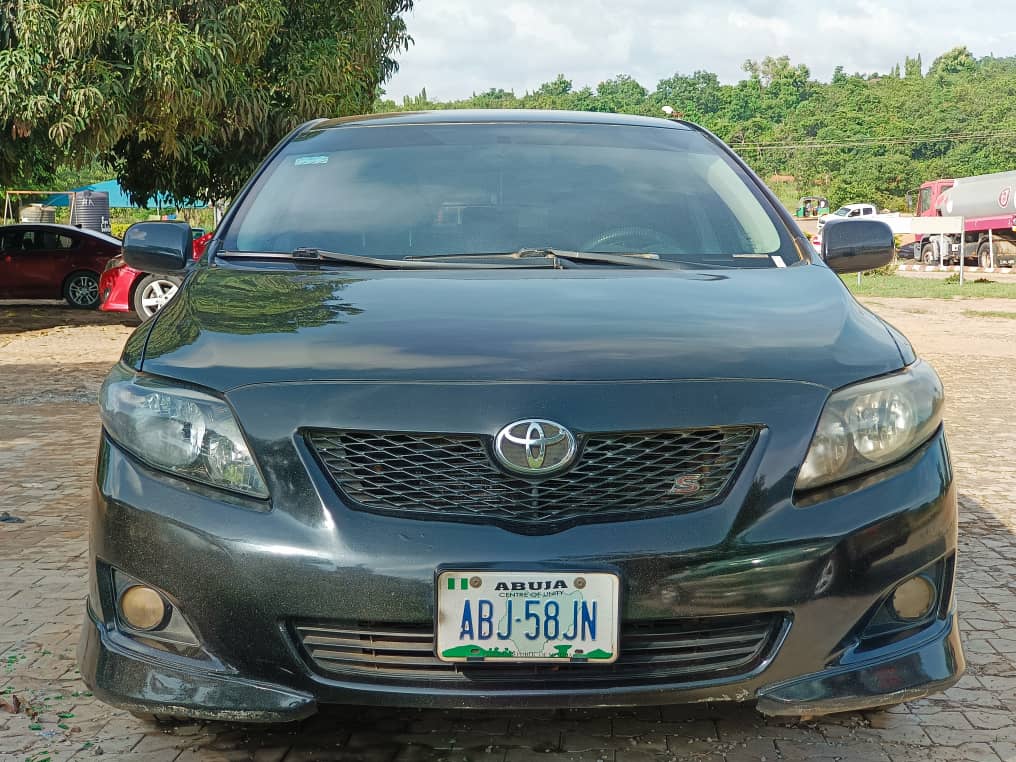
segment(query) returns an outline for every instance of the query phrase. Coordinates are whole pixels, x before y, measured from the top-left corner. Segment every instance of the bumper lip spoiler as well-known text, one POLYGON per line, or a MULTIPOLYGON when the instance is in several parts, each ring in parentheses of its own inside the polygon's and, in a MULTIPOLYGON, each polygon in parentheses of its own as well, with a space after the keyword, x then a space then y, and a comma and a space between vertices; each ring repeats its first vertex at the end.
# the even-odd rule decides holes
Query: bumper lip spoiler
MULTIPOLYGON (((133 712, 248 723, 280 723, 302 720, 318 712, 318 705, 314 695, 279 685, 245 679, 231 673, 192 671, 127 652, 110 638, 90 609, 85 615, 85 633, 79 645, 78 660, 83 679, 96 696, 107 703, 133 712), (175 686, 166 693, 152 694, 151 685, 175 686)), ((747 690, 734 696, 718 696, 719 685, 707 691, 692 691, 677 699, 650 688, 639 691, 639 703, 695 703, 720 700, 757 701, 757 710, 766 715, 803 717, 870 709, 915 699, 944 690, 959 681, 965 669, 955 610, 914 649, 882 659, 832 669, 761 687, 754 698, 747 690)), ((463 708, 500 705, 495 698, 456 696, 452 703, 463 708)), ((564 697, 551 695, 545 699, 558 706, 564 697)), ((393 703, 390 697, 373 702, 381 706, 393 703)), ((526 703, 541 704, 540 697, 530 696, 526 703)), ((611 706, 601 698, 594 705, 611 706)))
POLYGON ((947 619, 929 638, 911 651, 874 661, 832 669, 761 688, 758 692, 757 708, 761 713, 772 716, 806 717, 879 708, 913 700, 946 690, 960 680, 965 670, 965 661, 960 643, 957 612, 954 607, 947 619))
POLYGON ((318 712, 314 696, 277 685, 245 679, 233 674, 186 670, 177 665, 164 664, 126 651, 112 641, 89 607, 86 614, 77 656, 81 676, 90 690, 104 702, 132 712, 247 723, 281 723, 302 720, 318 712), (154 694, 151 685, 167 686, 167 693, 154 694))

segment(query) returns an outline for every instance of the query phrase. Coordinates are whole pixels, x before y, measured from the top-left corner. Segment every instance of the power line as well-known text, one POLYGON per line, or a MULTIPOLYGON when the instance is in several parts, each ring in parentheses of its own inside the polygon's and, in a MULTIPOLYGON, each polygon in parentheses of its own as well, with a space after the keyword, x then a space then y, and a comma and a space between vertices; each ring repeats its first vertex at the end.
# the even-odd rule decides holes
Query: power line
POLYGON ((849 148, 906 145, 940 141, 955 142, 1001 138, 1016 137, 1016 130, 998 132, 916 136, 903 138, 886 138, 856 139, 836 141, 818 141, 794 143, 738 143, 730 142, 731 147, 737 150, 759 151, 798 150, 818 150, 826 148, 849 148))

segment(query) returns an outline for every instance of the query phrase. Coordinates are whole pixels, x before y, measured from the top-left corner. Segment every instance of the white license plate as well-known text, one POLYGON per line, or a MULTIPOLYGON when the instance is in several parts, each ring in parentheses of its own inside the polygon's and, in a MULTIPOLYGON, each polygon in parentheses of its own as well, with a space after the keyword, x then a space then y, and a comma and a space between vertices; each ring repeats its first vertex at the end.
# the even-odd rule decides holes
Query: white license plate
POLYGON ((436 642, 437 656, 441 661, 502 663, 531 662, 607 664, 614 662, 618 656, 619 580, 616 574, 597 572, 524 572, 455 570, 442 572, 438 575, 436 642))

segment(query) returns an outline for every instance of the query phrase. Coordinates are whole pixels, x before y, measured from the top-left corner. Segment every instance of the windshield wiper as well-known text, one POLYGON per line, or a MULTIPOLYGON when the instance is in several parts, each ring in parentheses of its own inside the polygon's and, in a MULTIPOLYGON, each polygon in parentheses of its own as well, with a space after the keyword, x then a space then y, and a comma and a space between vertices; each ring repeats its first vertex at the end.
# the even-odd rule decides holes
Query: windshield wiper
MULTIPOLYGON (((410 258, 396 260, 330 251, 309 247, 300 247, 291 252, 244 252, 234 251, 217 253, 216 256, 225 259, 273 259, 302 262, 317 262, 321 261, 356 265, 381 269, 407 270, 414 269, 506 269, 506 265, 485 263, 461 263, 455 264, 438 262, 414 261, 410 258)), ((508 269, 513 267, 552 268, 556 266, 552 262, 547 264, 535 264, 507 265, 508 269)))
POLYGON ((442 260, 465 258, 479 259, 484 258, 510 258, 514 259, 537 258, 559 259, 567 261, 604 263, 653 269, 683 269, 680 262, 661 260, 657 254, 642 252, 620 253, 567 251, 552 248, 536 247, 534 248, 525 248, 512 252, 469 254, 448 254, 413 256, 405 258, 411 261, 442 260))

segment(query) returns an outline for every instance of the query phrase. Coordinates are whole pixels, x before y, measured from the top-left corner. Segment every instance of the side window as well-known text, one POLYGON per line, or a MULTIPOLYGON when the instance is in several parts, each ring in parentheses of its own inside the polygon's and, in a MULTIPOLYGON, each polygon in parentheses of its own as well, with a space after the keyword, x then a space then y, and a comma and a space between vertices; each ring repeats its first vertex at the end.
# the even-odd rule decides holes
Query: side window
POLYGON ((22 232, 5 232, 0 239, 0 247, 4 250, 16 250, 21 249, 22 236, 22 232))
POLYGON ((848 217, 855 217, 859 215, 859 210, 855 209, 853 210, 852 210, 848 213, 848 217))
POLYGON ((920 191, 918 206, 916 213, 919 216, 930 209, 931 188, 925 188, 920 191))
POLYGON ((58 248, 57 243, 58 236, 50 232, 40 231, 35 234, 37 244, 36 248, 41 250, 50 251, 58 248))
POLYGON ((863 215, 869 215, 873 214, 874 209, 870 208, 866 208, 862 211, 863 215))
POLYGON ((56 235, 55 238, 55 243, 53 248, 63 250, 68 250, 76 247, 77 241, 70 236, 56 235))

